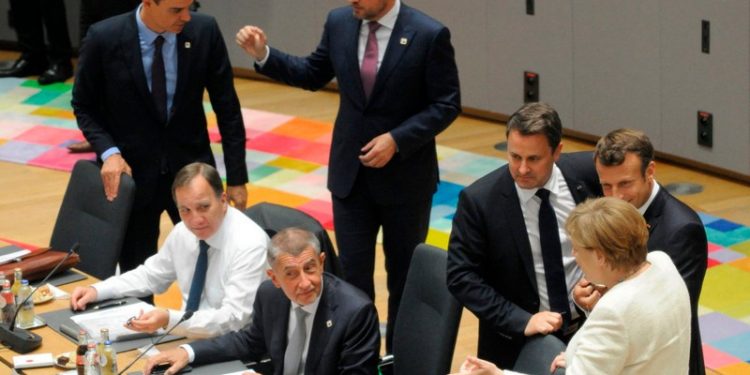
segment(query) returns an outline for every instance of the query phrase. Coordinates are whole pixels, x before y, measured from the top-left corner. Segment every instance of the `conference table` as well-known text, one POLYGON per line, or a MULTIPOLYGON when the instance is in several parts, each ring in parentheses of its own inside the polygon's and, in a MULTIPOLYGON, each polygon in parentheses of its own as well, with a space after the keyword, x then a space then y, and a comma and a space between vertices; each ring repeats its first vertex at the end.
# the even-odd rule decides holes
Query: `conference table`
MULTIPOLYGON (((52 353, 53 357, 66 352, 75 351, 77 345, 50 327, 44 326, 30 331, 42 336, 42 345, 35 350, 26 354, 52 353)), ((40 314, 65 308, 69 308, 70 299, 53 299, 52 301, 35 305, 35 314, 40 314)), ((13 367, 13 357, 20 354, 3 347, 0 351, 0 374, 10 374, 13 367)), ((45 367, 22 370, 24 374, 35 375, 54 375, 68 370, 56 367, 45 367)), ((139 352, 135 349, 117 354, 118 366, 120 370, 137 357, 139 352)), ((86 279, 59 286, 64 292, 71 293, 78 286, 88 286, 97 280, 91 276, 86 275, 86 279)), ((188 341, 184 339, 160 344, 156 348, 162 350, 176 347, 188 341)), ((126 372, 140 371, 146 363, 145 359, 141 358, 126 372)), ((75 357, 70 360, 75 361, 75 357)))

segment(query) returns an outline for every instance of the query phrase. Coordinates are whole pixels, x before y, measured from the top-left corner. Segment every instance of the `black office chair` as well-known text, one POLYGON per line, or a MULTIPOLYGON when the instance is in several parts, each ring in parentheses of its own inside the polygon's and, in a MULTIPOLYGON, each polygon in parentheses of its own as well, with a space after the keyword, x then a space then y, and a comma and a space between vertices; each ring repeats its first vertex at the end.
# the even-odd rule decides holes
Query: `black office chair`
POLYGON ((393 333, 392 355, 382 358, 379 366, 384 374, 446 374, 450 372, 458 329, 462 311, 462 307, 449 291, 446 282, 446 251, 427 244, 420 244, 416 248, 411 261, 401 302, 393 333))
MULTIPOLYGON (((550 366, 552 362, 558 354, 566 350, 566 345, 554 335, 537 335, 528 339, 524 345, 513 367, 513 371, 526 374, 535 375, 549 375, 550 366)), ((557 370, 554 374, 564 374, 564 370, 557 370)))
POLYGON ((326 253, 324 270, 332 274, 341 277, 343 276, 341 265, 336 253, 332 242, 327 232, 317 219, 297 209, 268 202, 260 202, 246 209, 245 214, 267 232, 270 237, 281 230, 290 227, 298 227, 310 231, 316 236, 320 243, 322 252, 326 253))
POLYGON ((57 218, 50 243, 51 248, 57 250, 67 250, 78 241, 80 245, 78 252, 82 261, 75 267, 99 279, 104 279, 114 274, 119 257, 135 193, 135 183, 130 176, 123 174, 121 178, 117 198, 111 203, 106 198, 98 165, 91 161, 80 160, 74 166, 57 218))

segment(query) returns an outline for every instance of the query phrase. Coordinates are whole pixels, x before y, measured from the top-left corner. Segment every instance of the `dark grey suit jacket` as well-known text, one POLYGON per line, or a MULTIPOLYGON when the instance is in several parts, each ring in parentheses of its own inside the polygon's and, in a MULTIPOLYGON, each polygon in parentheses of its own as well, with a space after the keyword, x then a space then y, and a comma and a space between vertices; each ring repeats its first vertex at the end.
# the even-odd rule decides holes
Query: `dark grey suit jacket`
POLYGON ((358 173, 362 172, 375 199, 383 205, 424 200, 435 192, 438 180, 437 160, 434 137, 453 122, 460 111, 460 99, 458 75, 448 29, 427 15, 402 3, 395 25, 370 98, 366 99, 362 86, 357 54, 361 21, 355 18, 350 7, 337 8, 329 13, 321 40, 315 51, 307 57, 292 56, 272 48, 266 64, 258 72, 288 84, 310 90, 320 89, 335 77, 340 91, 340 105, 334 128, 329 162, 328 187, 334 196, 344 198, 349 195, 358 173), (358 158, 361 148, 376 136, 390 131, 399 150, 384 168, 363 168, 358 158))
MULTIPOLYGON (((512 367, 525 340, 523 332, 531 316, 539 311, 540 303, 537 288, 532 255, 525 224, 513 179, 507 165, 481 178, 461 192, 450 239, 447 266, 447 277, 448 287, 456 298, 479 318, 479 333, 478 356, 493 362, 504 369, 512 367)), ((562 154, 557 164, 567 183, 575 202, 579 203, 592 196, 601 196, 602 192, 590 153, 562 154)))
POLYGON ((697 308, 702 285, 707 268, 707 239, 705 229, 697 214, 690 208, 670 194, 665 188, 661 188, 645 213, 644 217, 649 225, 648 251, 661 250, 669 255, 686 283, 690 298, 692 312, 691 331, 690 375, 705 375, 705 369, 698 320, 697 308))
MULTIPOLYGON (((305 374, 331 375, 338 374, 377 374, 377 365, 380 347, 380 339, 378 317, 374 305, 364 293, 335 276, 325 273, 323 291, 313 324, 305 368, 305 374)), ((254 305, 254 316, 251 324, 242 329, 208 340, 197 341, 191 344, 195 354, 195 365, 239 359, 249 361, 257 361, 270 357, 274 365, 274 374, 282 374, 287 340, 288 320, 291 303, 281 289, 275 287, 271 281, 267 279, 259 288, 254 305)))
POLYGON ((213 108, 217 115, 229 185, 242 185, 248 181, 245 159, 245 132, 238 98, 234 89, 232 69, 222 35, 214 18, 204 14, 191 13, 192 19, 177 36, 178 67, 176 89, 169 122, 165 125, 160 119, 144 73, 138 31, 134 12, 130 12, 98 22, 90 28, 82 46, 73 91, 72 104, 80 128, 99 156, 109 148, 117 146, 132 169, 137 188, 136 193, 135 208, 146 207, 154 195, 157 181, 165 166, 173 176, 183 166, 193 162, 200 161, 215 165, 210 146, 203 104, 204 90, 208 91, 213 108))

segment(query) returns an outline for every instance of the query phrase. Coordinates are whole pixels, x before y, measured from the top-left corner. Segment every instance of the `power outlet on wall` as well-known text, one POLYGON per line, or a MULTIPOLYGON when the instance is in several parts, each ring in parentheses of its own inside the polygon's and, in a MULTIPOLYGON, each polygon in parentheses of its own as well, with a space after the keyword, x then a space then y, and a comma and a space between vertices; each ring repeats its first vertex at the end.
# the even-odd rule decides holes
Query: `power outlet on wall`
POLYGON ((524 71, 524 103, 535 102, 539 102, 539 74, 529 71, 524 71))
POLYGON ((697 111, 697 141, 699 145, 708 147, 712 147, 713 143, 713 117, 712 113, 703 111, 697 111))

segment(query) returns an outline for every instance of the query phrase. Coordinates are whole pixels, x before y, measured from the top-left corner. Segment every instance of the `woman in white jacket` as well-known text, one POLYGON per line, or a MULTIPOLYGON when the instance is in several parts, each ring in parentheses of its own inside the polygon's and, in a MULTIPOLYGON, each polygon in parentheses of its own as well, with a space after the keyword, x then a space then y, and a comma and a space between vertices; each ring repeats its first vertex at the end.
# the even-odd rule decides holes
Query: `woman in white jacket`
MULTIPOLYGON (((550 371, 565 367, 565 374, 687 374, 690 344, 690 305, 686 286, 668 255, 660 251, 647 252, 648 228, 642 216, 631 204, 616 198, 601 198, 588 201, 576 207, 567 220, 566 227, 573 245, 573 253, 586 278, 604 292, 582 327, 571 340, 565 352, 560 354, 550 366, 550 371)), ((512 371, 502 371, 489 362, 470 357, 462 366, 461 374, 516 374, 512 371)))

